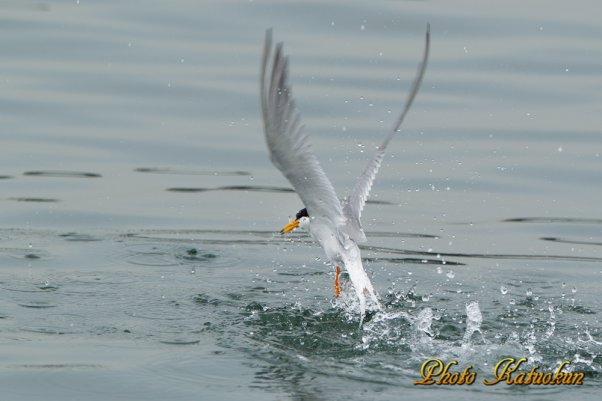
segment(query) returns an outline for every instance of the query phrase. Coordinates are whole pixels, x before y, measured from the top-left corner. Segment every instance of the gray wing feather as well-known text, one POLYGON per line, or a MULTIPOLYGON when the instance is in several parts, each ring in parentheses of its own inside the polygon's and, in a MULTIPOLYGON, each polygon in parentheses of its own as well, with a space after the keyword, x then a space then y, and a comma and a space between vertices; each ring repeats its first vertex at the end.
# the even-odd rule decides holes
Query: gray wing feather
POLYGON ((321 167, 316 157, 311 151, 307 136, 303 130, 288 81, 288 59, 283 55, 282 43, 277 44, 272 57, 272 33, 270 29, 266 33, 262 62, 260 84, 261 98, 265 135, 272 163, 279 169, 292 185, 307 209, 309 216, 326 218, 333 222, 335 226, 342 226, 345 222, 342 210, 342 206, 331 183, 321 167))
POLYGON ((392 138, 399 129, 405 117, 408 112, 419 89, 426 69, 429 54, 430 44, 430 26, 427 24, 424 53, 422 60, 410 91, 406 100, 404 108, 391 130, 377 149, 376 153, 363 172, 357 181, 346 201, 342 211, 347 219, 347 231, 352 239, 361 242, 366 240, 360 221, 361 214, 370 191, 375 177, 379 169, 385 154, 385 150, 392 138))

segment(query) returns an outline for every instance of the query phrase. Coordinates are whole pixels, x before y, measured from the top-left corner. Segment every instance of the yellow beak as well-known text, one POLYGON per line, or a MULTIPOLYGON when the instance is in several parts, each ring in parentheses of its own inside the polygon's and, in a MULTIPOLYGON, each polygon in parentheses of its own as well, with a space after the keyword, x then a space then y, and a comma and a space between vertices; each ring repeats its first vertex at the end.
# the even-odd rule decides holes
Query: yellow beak
POLYGON ((293 220, 285 226, 280 232, 280 234, 283 234, 288 233, 292 231, 298 227, 300 223, 299 220, 293 220))

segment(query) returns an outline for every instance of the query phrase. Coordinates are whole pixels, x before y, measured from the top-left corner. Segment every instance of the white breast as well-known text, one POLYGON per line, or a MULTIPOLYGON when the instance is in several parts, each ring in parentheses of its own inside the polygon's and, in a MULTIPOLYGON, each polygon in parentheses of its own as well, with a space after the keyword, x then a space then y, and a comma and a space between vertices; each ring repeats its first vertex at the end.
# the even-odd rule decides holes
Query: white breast
POLYGON ((310 234, 315 241, 319 243, 324 250, 331 263, 340 266, 343 262, 344 247, 341 241, 341 236, 337 231, 333 230, 333 225, 328 221, 318 218, 312 218, 309 228, 310 234))

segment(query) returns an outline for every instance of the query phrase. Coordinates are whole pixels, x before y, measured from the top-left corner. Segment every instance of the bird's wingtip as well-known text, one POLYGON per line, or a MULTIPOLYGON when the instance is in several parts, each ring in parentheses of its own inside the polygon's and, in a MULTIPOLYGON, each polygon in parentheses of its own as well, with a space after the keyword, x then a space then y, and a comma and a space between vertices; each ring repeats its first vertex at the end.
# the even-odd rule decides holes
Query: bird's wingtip
POLYGON ((272 28, 267 28, 269 29, 266 29, 264 42, 265 44, 265 48, 271 48, 272 40, 273 33, 272 28))

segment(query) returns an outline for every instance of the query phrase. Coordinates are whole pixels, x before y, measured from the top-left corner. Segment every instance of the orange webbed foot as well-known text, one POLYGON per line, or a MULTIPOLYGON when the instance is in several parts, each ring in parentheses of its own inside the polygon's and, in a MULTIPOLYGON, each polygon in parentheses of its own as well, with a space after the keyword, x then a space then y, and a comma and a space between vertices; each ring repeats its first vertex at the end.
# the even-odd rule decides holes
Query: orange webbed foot
POLYGON ((335 297, 337 297, 337 299, 340 295, 341 289, 339 281, 339 276, 341 272, 341 270, 339 266, 336 266, 336 273, 334 283, 334 289, 335 297))

